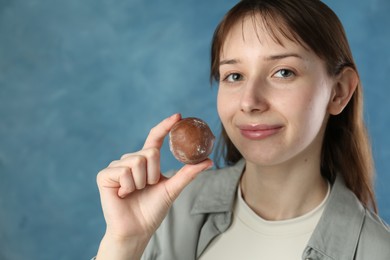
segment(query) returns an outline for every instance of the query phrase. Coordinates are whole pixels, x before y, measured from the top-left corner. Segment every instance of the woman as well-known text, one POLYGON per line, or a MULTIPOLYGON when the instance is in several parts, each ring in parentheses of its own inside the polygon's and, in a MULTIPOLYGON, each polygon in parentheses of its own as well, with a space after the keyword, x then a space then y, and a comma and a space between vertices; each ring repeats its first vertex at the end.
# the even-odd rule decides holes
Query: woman
POLYGON ((362 91, 358 75, 343 28, 335 14, 324 4, 316 0, 243 0, 231 9, 218 26, 214 35, 212 46, 211 78, 219 81, 218 98, 218 111, 223 127, 220 151, 226 162, 227 168, 199 173, 213 166, 210 159, 195 165, 186 165, 169 179, 160 174, 159 152, 164 138, 175 123, 181 119, 179 113, 167 118, 151 130, 142 150, 124 156, 100 172, 97 178, 107 228, 96 259, 241 259, 390 259, 390 233, 388 227, 375 215, 376 207, 373 185, 373 169, 372 156, 362 114, 362 91))

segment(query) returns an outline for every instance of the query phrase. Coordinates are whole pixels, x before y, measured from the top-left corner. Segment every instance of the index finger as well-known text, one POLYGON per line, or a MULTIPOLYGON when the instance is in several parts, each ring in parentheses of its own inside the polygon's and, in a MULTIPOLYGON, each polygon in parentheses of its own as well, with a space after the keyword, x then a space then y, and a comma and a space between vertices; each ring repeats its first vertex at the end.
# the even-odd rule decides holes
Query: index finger
POLYGON ((146 139, 144 144, 143 149, 156 148, 160 149, 162 146, 165 136, 167 136, 173 125, 181 119, 181 115, 178 113, 167 118, 162 121, 157 125, 150 130, 149 134, 146 139))

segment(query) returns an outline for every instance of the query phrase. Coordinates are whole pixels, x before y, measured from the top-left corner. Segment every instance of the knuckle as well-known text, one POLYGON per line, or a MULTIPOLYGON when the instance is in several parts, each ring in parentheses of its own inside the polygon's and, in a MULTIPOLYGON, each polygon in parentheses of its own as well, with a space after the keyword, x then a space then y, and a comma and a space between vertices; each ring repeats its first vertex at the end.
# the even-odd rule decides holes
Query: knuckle
POLYGON ((102 175, 104 170, 102 170, 99 172, 98 173, 96 176, 96 180, 97 184, 101 183, 102 175))
POLYGON ((153 185, 158 183, 160 179, 160 175, 151 175, 153 176, 149 176, 149 184, 153 185))
POLYGON ((130 177, 132 174, 132 172, 130 168, 128 167, 121 167, 120 169, 120 173, 119 175, 123 177, 130 177))
POLYGON ((128 194, 132 193, 135 189, 135 187, 133 186, 122 186, 121 188, 124 194, 128 194))
POLYGON ((141 190, 145 188, 146 187, 146 183, 144 182, 140 183, 139 185, 137 185, 136 189, 139 190, 141 190))
POLYGON ((149 135, 154 135, 157 131, 158 130, 157 126, 155 126, 151 128, 149 132, 149 135))
POLYGON ((148 158, 149 158, 153 160, 159 159, 160 155, 160 150, 156 148, 150 148, 150 150, 149 148, 147 152, 148 158))
POLYGON ((107 168, 102 169, 101 172, 100 170, 96 176, 96 182, 99 187, 106 179, 108 175, 107 170, 107 168))
POLYGON ((112 167, 116 165, 119 161, 117 160, 115 160, 111 162, 108 166, 108 167, 112 167))
POLYGON ((125 153, 127 154, 123 154, 120 158, 122 160, 127 158, 131 156, 131 153, 125 153))
POLYGON ((135 155, 133 158, 133 161, 134 165, 140 166, 144 166, 146 163, 146 158, 143 156, 139 155, 135 155))

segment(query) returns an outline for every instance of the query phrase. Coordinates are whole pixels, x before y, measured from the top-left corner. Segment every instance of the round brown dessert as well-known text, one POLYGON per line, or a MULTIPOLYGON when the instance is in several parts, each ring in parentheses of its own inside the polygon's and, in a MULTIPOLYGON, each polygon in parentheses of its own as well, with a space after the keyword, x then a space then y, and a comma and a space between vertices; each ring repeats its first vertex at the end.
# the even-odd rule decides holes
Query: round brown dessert
POLYGON ((198 118, 190 117, 181 120, 174 124, 169 134, 169 143, 170 149, 176 159, 185 164, 195 164, 199 163, 207 158, 211 153, 214 145, 215 137, 207 124, 202 120, 198 118))

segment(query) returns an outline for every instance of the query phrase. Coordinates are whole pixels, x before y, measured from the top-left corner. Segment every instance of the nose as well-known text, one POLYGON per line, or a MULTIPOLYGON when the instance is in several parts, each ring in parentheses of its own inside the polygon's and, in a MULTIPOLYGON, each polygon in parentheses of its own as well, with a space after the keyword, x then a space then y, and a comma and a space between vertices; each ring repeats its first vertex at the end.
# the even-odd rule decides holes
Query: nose
POLYGON ((242 92, 240 103, 241 109, 242 112, 247 113, 262 112, 266 111, 269 107, 269 104, 266 97, 266 90, 262 87, 260 82, 250 82, 248 81, 246 85, 243 87, 242 92))

